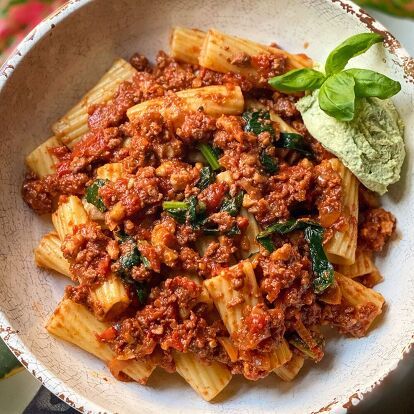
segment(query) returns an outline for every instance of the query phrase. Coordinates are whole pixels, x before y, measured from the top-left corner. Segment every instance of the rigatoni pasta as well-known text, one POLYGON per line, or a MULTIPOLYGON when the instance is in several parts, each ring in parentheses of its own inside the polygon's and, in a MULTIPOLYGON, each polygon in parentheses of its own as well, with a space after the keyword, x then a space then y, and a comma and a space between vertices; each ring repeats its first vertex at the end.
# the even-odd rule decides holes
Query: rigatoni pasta
POLYGON ((294 68, 306 68, 314 65, 309 57, 211 30, 204 32, 193 28, 175 27, 170 38, 171 57, 160 51, 154 66, 143 56, 135 53, 129 62, 119 58, 84 98, 53 126, 54 136, 33 150, 26 160, 29 171, 21 189, 26 203, 39 214, 50 214, 55 231, 45 234, 33 251, 37 265, 73 279, 46 327, 50 334, 73 344, 103 360, 117 380, 132 379, 144 385, 156 367, 178 373, 205 401, 212 401, 225 389, 234 374, 250 380, 258 380, 274 373, 284 381, 293 381, 308 358, 317 364, 324 356, 324 337, 320 327, 326 324, 351 337, 365 336, 384 310, 384 296, 371 288, 383 279, 374 263, 374 251, 380 251, 394 230, 395 218, 372 201, 354 175, 307 132, 296 106, 300 93, 271 92, 272 78, 294 68))
POLYGON ((47 234, 43 237, 34 251, 35 261, 38 266, 44 268, 53 270, 67 277, 71 277, 70 268, 69 262, 65 259, 61 250, 61 240, 56 232, 52 232, 47 234))
POLYGON ((356 249, 355 262, 350 265, 338 265, 337 268, 338 272, 348 277, 353 278, 367 274, 373 272, 377 270, 372 258, 372 252, 360 249, 356 249))
POLYGON ((95 104, 105 104, 113 97, 121 83, 132 79, 136 71, 129 63, 122 59, 117 59, 110 69, 88 93, 83 97, 79 103, 72 108, 69 112, 53 125, 53 131, 58 139, 64 144, 71 147, 80 140, 83 135, 88 131, 88 106, 95 104))
POLYGON ((191 353, 182 353, 174 352, 174 359, 177 371, 189 384, 204 400, 209 401, 215 397, 225 388, 232 378, 230 371, 223 364, 215 363, 208 365, 204 364, 191 353))
POLYGON ((251 59, 256 56, 265 55, 272 58, 283 57, 287 59, 288 69, 299 68, 312 65, 311 61, 301 56, 292 55, 278 48, 267 46, 248 40, 225 34, 211 28, 207 33, 199 58, 199 65, 218 72, 230 72, 239 73, 256 84, 260 86, 261 75, 257 68, 252 64, 251 59))
POLYGON ((206 33, 200 30, 181 27, 175 27, 172 32, 170 43, 171 51, 171 56, 175 59, 191 64, 198 65, 199 61, 199 57, 206 35, 206 33))
POLYGON ((129 109, 127 113, 129 119, 133 120, 142 114, 151 111, 161 112, 165 116, 171 119, 176 118, 180 111, 196 111, 201 108, 207 114, 213 116, 218 116, 223 114, 234 115, 240 114, 243 110, 244 104, 243 96, 239 87, 215 86, 207 86, 207 87, 184 90, 176 93, 176 97, 179 98, 176 102, 163 99, 157 99, 141 103, 129 109))
MULTIPOLYGON (((107 363, 116 358, 115 354, 108 345, 103 343, 98 340, 97 336, 108 328, 108 325, 98 321, 85 307, 65 298, 59 305, 47 323, 46 328, 50 333, 75 345, 92 354, 107 363)), ((124 372, 134 380, 144 385, 154 369, 154 365, 149 362, 141 362, 130 360, 125 365, 124 372)))
POLYGON ((50 150, 59 146, 60 144, 59 140, 54 136, 44 142, 29 154, 26 158, 26 164, 31 171, 35 173, 39 177, 44 177, 50 174, 52 174, 56 171, 55 166, 58 161, 57 157, 52 154, 50 150))
POLYGON ((334 232, 333 237, 326 243, 324 247, 328 257, 332 263, 343 265, 352 265, 355 261, 355 255, 357 243, 358 204, 358 190, 359 184, 356 178, 337 158, 330 160, 332 168, 340 174, 342 181, 342 204, 343 214, 347 221, 345 230, 334 232))
POLYGON ((80 199, 76 196, 71 196, 61 200, 57 209, 52 215, 52 222, 62 242, 68 234, 69 236, 73 231, 74 227, 78 225, 85 224, 88 220, 88 216, 84 208, 80 199))

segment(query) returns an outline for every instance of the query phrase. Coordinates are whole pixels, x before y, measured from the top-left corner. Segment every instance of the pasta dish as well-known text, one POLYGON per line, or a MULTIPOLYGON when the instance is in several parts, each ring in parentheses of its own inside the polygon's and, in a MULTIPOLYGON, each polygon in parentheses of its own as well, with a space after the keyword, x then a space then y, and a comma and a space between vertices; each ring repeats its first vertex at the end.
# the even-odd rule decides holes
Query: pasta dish
MULTIPOLYGON (((364 337, 383 310, 384 297, 372 288, 383 279, 373 261, 395 230, 395 217, 380 207, 379 197, 364 185, 335 151, 329 151, 308 131, 296 104, 306 93, 274 88, 271 80, 296 70, 311 70, 315 62, 303 54, 291 54, 274 44, 268 46, 222 33, 177 27, 172 30, 170 55, 159 51, 154 66, 141 54, 134 54, 128 62, 119 58, 90 91, 52 127, 54 133, 25 159, 29 169, 21 190, 26 204, 38 214, 51 214, 54 230, 43 236, 35 250, 36 265, 71 278, 61 301, 45 326, 52 335, 72 343, 104 361, 117 379, 145 384, 156 367, 180 374, 203 399, 211 400, 226 387, 233 375, 242 375, 250 381, 272 375, 288 382, 297 376, 305 362, 319 362, 324 356, 324 326, 334 327, 340 334, 364 337)), ((318 98, 323 109, 322 87, 318 98)))

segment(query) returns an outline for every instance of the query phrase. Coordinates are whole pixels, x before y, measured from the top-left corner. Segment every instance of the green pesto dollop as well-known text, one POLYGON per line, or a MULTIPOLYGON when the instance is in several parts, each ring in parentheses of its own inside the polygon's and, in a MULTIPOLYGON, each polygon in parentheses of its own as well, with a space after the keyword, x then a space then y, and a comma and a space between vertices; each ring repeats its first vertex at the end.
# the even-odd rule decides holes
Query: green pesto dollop
POLYGON ((329 151, 336 155, 358 178, 366 187, 382 195, 387 191, 387 186, 400 180, 400 174, 405 155, 403 135, 404 131, 403 123, 398 114, 394 105, 391 100, 381 100, 377 98, 368 98, 360 99, 356 102, 355 117, 351 122, 343 122, 331 117, 320 109, 317 97, 319 91, 315 91, 299 100, 296 105, 310 134, 316 139, 329 151))

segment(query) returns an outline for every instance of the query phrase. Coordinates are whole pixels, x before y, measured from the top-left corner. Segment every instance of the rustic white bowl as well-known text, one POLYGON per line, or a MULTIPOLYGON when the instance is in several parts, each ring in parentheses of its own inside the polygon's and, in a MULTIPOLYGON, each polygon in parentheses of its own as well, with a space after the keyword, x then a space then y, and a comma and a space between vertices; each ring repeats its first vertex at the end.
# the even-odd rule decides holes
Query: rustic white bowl
POLYGON ((393 37, 380 25, 356 6, 339 0, 268 0, 251 1, 189 0, 152 1, 136 0, 79 0, 70 3, 38 26, 20 45, 0 72, 0 130, 2 135, 0 161, 0 307, 1 335, 26 368, 54 393, 80 411, 95 413, 232 413, 280 413, 299 414, 324 411, 343 412, 350 403, 354 403, 392 371, 413 343, 414 333, 414 233, 411 229, 414 222, 411 154, 414 148, 413 75, 414 63, 393 37), (377 289, 387 298, 387 309, 382 320, 367 338, 358 340, 334 337, 329 341, 323 362, 315 367, 309 363, 294 384, 281 383, 275 375, 254 383, 235 378, 215 403, 210 404, 200 400, 179 376, 155 372, 146 387, 118 382, 112 378, 103 363, 70 345, 50 337, 44 329, 44 323, 61 298, 66 280, 36 269, 31 252, 39 239, 51 226, 46 220, 39 218, 24 205, 20 196, 20 188, 24 173, 24 156, 51 135, 50 125, 78 100, 81 95, 92 86, 117 56, 127 57, 137 50, 151 57, 161 48, 167 48, 169 30, 174 25, 183 25, 205 29, 211 27, 266 43, 274 41, 291 51, 302 52, 306 43, 308 55, 322 62, 330 50, 346 37, 363 31, 376 30, 385 36, 387 49, 377 46, 352 64, 378 70, 400 81, 403 89, 394 100, 406 124, 407 159, 401 183, 392 187, 384 203, 398 218, 399 240, 392 243, 385 258, 378 261, 385 280, 377 289))

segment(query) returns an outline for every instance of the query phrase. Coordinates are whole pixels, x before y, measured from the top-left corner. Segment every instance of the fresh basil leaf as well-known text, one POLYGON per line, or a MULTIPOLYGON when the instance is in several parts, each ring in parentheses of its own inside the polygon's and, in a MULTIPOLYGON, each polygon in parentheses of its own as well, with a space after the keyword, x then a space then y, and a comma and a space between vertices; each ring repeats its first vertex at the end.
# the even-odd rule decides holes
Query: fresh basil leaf
POLYGON ((98 210, 102 212, 106 212, 108 210, 107 209, 100 196, 99 195, 99 188, 103 187, 108 181, 109 180, 103 179, 96 179, 86 190, 86 195, 85 197, 87 202, 94 205, 98 210))
POLYGON ((270 86, 275 89, 283 92, 310 91, 317 89, 321 87, 325 80, 324 74, 316 70, 309 68, 301 68, 299 69, 292 70, 282 75, 271 78, 269 81, 270 86))
POLYGON ((324 231, 323 227, 311 225, 306 227, 304 232, 305 238, 309 245, 310 254, 312 262, 312 269, 315 276, 316 276, 313 281, 313 285, 315 293, 320 294, 330 286, 331 286, 334 280, 334 270, 332 264, 329 262, 323 249, 323 239, 324 231))
POLYGON ((374 33, 362 33, 350 37, 343 42, 330 53, 325 64, 325 71, 327 76, 337 73, 344 69, 350 59, 359 55, 365 52, 373 45, 383 41, 383 37, 381 35, 374 33))
POLYGON ((204 190, 206 188, 215 181, 216 177, 216 175, 212 168, 209 166, 204 166, 200 171, 200 176, 199 180, 196 185, 200 190, 204 190))
POLYGON ((275 134, 270 117, 270 113, 267 111, 247 111, 243 113, 242 118, 245 120, 246 124, 244 128, 245 132, 251 132, 256 135, 264 132, 268 132, 272 138, 276 135, 275 134))
POLYGON ((244 193, 245 192, 241 191, 233 198, 227 197, 224 199, 220 208, 220 211, 229 213, 231 216, 236 217, 239 212, 241 208, 243 201, 244 193))
POLYGON ((259 159, 263 167, 264 171, 270 174, 273 174, 277 172, 279 168, 278 166, 278 162, 276 158, 271 156, 266 153, 266 150, 262 150, 260 154, 259 159))
POLYGON ((355 95, 358 97, 376 97, 382 99, 387 99, 397 94, 401 89, 401 84, 397 81, 391 79, 384 75, 374 71, 365 69, 349 69, 344 72, 353 76, 355 83, 355 95))
POLYGON ((330 76, 322 86, 319 92, 319 105, 321 109, 329 115, 341 121, 350 121, 354 118, 355 104, 355 91, 354 93, 355 82, 353 76, 345 72, 341 72, 330 76))
POLYGON ((313 155, 309 146, 305 143, 304 138, 302 135, 295 133, 290 133, 282 132, 279 139, 276 143, 276 146, 280 148, 285 148, 295 150, 301 153, 307 157, 312 157, 313 155))

